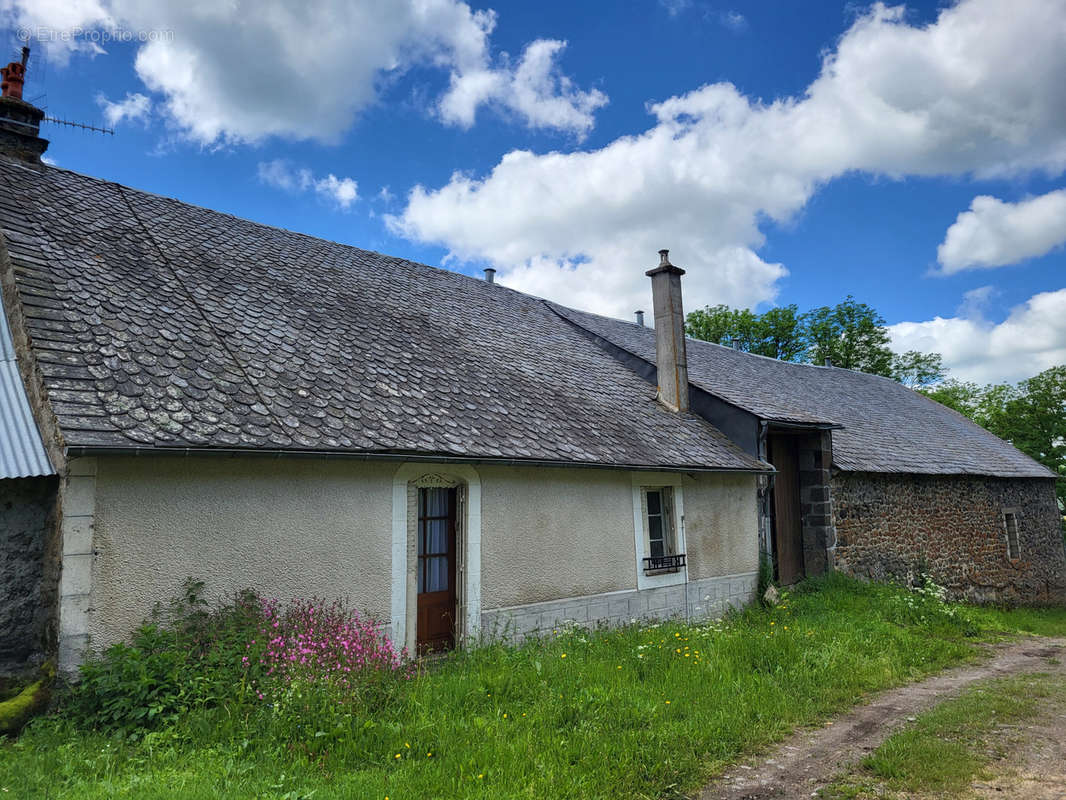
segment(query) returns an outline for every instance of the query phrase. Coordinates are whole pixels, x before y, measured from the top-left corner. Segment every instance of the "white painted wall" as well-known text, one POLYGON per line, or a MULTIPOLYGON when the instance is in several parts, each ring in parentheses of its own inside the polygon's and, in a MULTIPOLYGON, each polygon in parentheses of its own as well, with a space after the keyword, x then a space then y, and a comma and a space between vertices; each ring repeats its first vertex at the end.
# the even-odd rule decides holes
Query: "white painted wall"
MULTIPOLYGON (((96 468, 91 593, 86 625, 94 650, 126 636, 153 608, 176 594, 187 575, 204 580, 211 595, 228 595, 246 586, 281 598, 312 595, 343 598, 387 624, 411 627, 408 482, 428 473, 457 474, 468 490, 466 603, 471 609, 468 630, 477 625, 484 611, 572 597, 636 589, 638 572, 633 506, 633 472, 613 470, 436 465, 332 460, 243 458, 99 457, 96 468)), ((758 569, 755 477, 743 475, 681 475, 690 579, 739 574, 758 569)))

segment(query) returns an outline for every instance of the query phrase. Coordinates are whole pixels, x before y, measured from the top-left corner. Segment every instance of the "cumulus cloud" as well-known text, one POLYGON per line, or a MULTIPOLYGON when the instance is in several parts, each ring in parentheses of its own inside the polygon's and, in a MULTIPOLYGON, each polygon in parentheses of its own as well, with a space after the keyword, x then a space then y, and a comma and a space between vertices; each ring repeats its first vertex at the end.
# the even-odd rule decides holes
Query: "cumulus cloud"
POLYGON ((444 246, 455 259, 491 262, 504 283, 605 313, 625 315, 648 302, 643 268, 654 264, 656 249, 668 246, 685 268, 688 307, 716 302, 746 305, 773 299, 785 267, 762 260, 755 252, 762 244, 761 220, 789 221, 823 183, 853 170, 895 177, 911 175, 1004 176, 1039 170, 1058 175, 1066 166, 1066 99, 1061 76, 1066 73, 1066 1, 1050 0, 1004 3, 999 0, 962 0, 924 28, 907 24, 903 9, 877 4, 860 16, 824 58, 820 74, 802 95, 765 103, 745 97, 730 83, 708 85, 649 106, 653 124, 639 135, 623 136, 600 149, 563 153, 510 152, 484 177, 457 172, 442 188, 415 187, 402 214, 390 220, 395 233, 444 246))
POLYGON ((938 258, 943 274, 953 274, 967 269, 992 268, 1014 264, 1026 259, 1041 256, 1066 243, 1066 188, 1014 203, 1005 202, 992 196, 983 195, 975 197, 968 211, 960 213, 938 248, 938 258))
POLYGON ((594 127, 594 111, 607 103, 607 96, 596 89, 584 91, 575 88, 573 82, 558 69, 557 58, 567 42, 555 40, 536 40, 526 48, 521 59, 513 68, 507 64, 497 68, 490 67, 487 62, 475 69, 452 73, 450 89, 440 100, 438 107, 442 120, 468 129, 474 123, 477 110, 483 105, 493 104, 515 113, 531 127, 564 130, 583 136, 594 127))
POLYGON ((144 94, 127 92, 125 99, 120 101, 110 101, 103 93, 96 95, 96 102, 100 106, 109 125, 114 126, 124 121, 133 121, 147 122, 152 106, 150 99, 144 94))
POLYGON ((358 112, 373 102, 390 79, 415 66, 428 66, 449 73, 453 85, 444 99, 463 112, 453 118, 440 111, 447 121, 465 123, 483 103, 507 109, 532 126, 581 133, 593 126, 592 112, 606 101, 600 91, 580 91, 559 70, 556 59, 563 42, 534 41, 516 66, 493 56, 490 38, 497 17, 493 11, 475 11, 459 0, 398 0, 394 2, 326 0, 295 4, 284 0, 263 0, 250 7, 240 3, 170 2, 163 0, 3 0, 0 11, 8 26, 29 29, 52 58, 65 61, 74 52, 104 53, 106 42, 131 38, 136 45, 135 71, 146 87, 162 96, 161 107, 185 134, 200 143, 253 142, 272 136, 335 142, 350 125, 358 112), (80 29, 96 35, 70 35, 80 29))
POLYGON ((913 350, 941 353, 952 378, 982 383, 1007 381, 1014 382, 1032 376, 1052 366, 1066 363, 1066 289, 1038 294, 1011 310, 1007 318, 998 324, 989 322, 980 314, 942 318, 919 322, 902 322, 889 327, 892 348, 898 352, 913 350))
POLYGON ((292 193, 311 191, 334 204, 342 210, 348 210, 358 198, 357 182, 350 178, 338 178, 332 173, 317 179, 309 168, 296 168, 284 158, 258 163, 258 178, 263 184, 292 193))

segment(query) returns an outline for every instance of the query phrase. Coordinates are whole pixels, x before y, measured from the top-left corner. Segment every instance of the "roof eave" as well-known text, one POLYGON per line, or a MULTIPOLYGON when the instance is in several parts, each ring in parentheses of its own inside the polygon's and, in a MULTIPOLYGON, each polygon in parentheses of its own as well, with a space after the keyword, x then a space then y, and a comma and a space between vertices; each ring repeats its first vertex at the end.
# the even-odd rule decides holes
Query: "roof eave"
POLYGON ((208 457, 313 458, 336 460, 447 463, 506 466, 528 466, 658 472, 734 473, 761 474, 774 472, 769 464, 751 467, 680 464, 639 464, 481 456, 461 456, 450 454, 379 451, 345 451, 341 450, 185 447, 69 445, 66 449, 67 458, 110 456, 142 457, 152 455, 161 455, 185 457, 202 456, 208 457))

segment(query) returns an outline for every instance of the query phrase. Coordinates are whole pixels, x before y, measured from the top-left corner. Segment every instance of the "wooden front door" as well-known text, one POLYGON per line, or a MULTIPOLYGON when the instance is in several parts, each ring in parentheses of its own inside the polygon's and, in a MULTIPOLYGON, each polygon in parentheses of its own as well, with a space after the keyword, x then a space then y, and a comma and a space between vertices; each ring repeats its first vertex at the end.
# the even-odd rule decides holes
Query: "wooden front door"
POLYGON ((773 492, 773 532, 777 579, 781 585, 791 585, 805 577, 802 538, 802 528, 799 485, 797 437, 779 435, 768 437, 768 458, 777 470, 773 492))
POLYGON ((456 620, 456 512, 457 490, 447 488, 420 488, 418 492, 418 505, 417 612, 417 645, 419 653, 448 649, 454 645, 456 620))

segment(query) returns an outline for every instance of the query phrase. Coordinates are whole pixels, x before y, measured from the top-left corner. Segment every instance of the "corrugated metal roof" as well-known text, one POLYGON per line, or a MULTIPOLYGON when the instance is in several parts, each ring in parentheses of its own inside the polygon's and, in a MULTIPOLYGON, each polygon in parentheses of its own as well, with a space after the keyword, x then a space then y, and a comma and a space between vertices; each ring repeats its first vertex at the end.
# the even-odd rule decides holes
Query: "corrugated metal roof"
POLYGON ((56 473, 48 460, 41 436, 31 410, 15 357, 13 342, 5 314, 0 308, 0 479, 49 475, 56 473))

